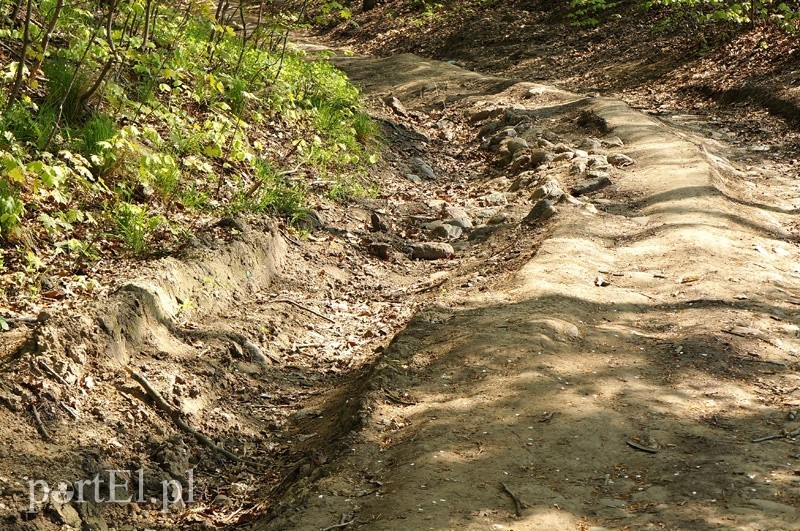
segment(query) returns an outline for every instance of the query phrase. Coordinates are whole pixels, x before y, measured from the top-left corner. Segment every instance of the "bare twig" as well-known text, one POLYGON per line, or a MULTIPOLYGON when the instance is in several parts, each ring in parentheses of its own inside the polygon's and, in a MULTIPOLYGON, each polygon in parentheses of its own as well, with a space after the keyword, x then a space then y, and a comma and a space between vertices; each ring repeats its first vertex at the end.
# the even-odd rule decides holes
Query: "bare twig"
POLYGON ((60 383, 65 386, 69 385, 67 381, 62 377, 43 360, 40 359, 36 361, 40 368, 46 372, 54 378, 60 383))
POLYGON ((427 292, 432 291, 442 286, 451 279, 446 278, 439 281, 429 285, 418 288, 409 292, 409 294, 421 294, 427 292))
POLYGON ((38 430, 42 438, 46 442, 51 442, 52 440, 51 436, 45 427, 36 407, 32 403, 30 406, 34 419, 36 423, 37 430, 38 430))
POLYGON ((800 436, 800 428, 799 428, 791 432, 785 432, 778 434, 769 435, 751 440, 751 443, 757 443, 786 438, 792 438, 800 436))
POLYGON ((383 389, 385 396, 391 401, 399 404, 404 405, 412 406, 417 404, 416 402, 408 401, 402 399, 391 393, 387 389, 383 389))
POLYGON ((75 420, 77 420, 80 416, 77 410, 68 405, 64 402, 60 400, 59 405, 75 420))
POLYGON ((345 521, 345 515, 342 516, 340 523, 329 526, 320 530, 323 531, 330 531, 334 529, 344 528, 355 522, 355 517, 348 521, 345 521))
POLYGON ((627 440, 626 443, 629 446, 633 448, 647 453, 654 454, 658 453, 660 451, 656 448, 648 447, 637 443, 631 440, 627 440))
MULTIPOLYGON (((24 72, 27 54, 31 39, 30 32, 32 5, 32 1, 28 0, 26 6, 26 15, 25 19, 22 45, 19 55, 19 59, 12 87, 8 97, 5 112, 9 111, 19 96, 24 78, 24 72)), ((17 5, 18 7, 21 3, 21 0, 17 5)))
POLYGON ((511 497, 514 503, 516 516, 521 518, 522 514, 523 506, 521 502, 517 496, 511 491, 505 483, 499 482, 504 492, 510 497, 511 497))
POLYGON ((274 303, 284 303, 292 305, 325 320, 331 323, 335 324, 335 321, 320 313, 297 302, 289 299, 274 299, 269 302, 274 303))
POLYGON ((762 437, 754 439, 751 440, 751 443, 758 443, 767 441, 772 440, 781 439, 785 437, 785 435, 781 433, 782 434, 775 434, 762 437))
POLYGON ((260 463, 249 461, 242 458, 226 449, 219 446, 206 436, 196 430, 183 420, 175 409, 168 404, 162 396, 156 391, 145 377, 132 369, 125 367, 126 372, 144 389, 146 393, 155 403, 159 409, 168 414, 180 429, 193 436, 204 445, 216 452, 234 461, 245 463, 256 466, 260 466, 260 463))

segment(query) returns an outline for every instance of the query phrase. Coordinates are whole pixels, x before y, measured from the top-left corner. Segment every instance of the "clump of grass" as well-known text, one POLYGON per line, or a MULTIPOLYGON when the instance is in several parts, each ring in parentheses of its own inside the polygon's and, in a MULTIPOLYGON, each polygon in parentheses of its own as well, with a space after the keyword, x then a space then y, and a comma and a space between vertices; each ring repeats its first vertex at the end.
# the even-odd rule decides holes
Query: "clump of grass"
POLYGON ((117 133, 117 129, 114 119, 105 113, 99 113, 92 116, 84 125, 81 131, 83 153, 88 156, 101 154, 107 149, 100 143, 110 140, 117 133))
POLYGON ((76 124, 84 113, 81 97, 86 92, 88 85, 88 80, 85 74, 78 70, 63 58, 57 57, 46 60, 43 64, 43 70, 47 78, 47 96, 45 100, 45 107, 53 109, 61 109, 61 119, 68 124, 76 124))
POLYGON ((286 176, 279 172, 267 161, 259 158, 255 163, 255 177, 257 181, 253 192, 248 194, 251 190, 241 192, 234 205, 234 210, 249 210, 254 212, 269 213, 281 216, 290 220, 300 213, 305 211, 306 197, 306 188, 299 182, 295 183, 287 181, 286 176))
POLYGON ((149 214, 146 207, 124 202, 118 204, 111 214, 116 226, 116 234, 121 237, 129 251, 135 254, 140 254, 146 249, 149 237, 158 227, 163 220, 158 216, 153 216, 149 214))
POLYGON ((379 138, 379 134, 380 130, 378 124, 367 114, 360 112, 354 112, 351 121, 351 125, 357 141, 364 145, 366 145, 379 138))

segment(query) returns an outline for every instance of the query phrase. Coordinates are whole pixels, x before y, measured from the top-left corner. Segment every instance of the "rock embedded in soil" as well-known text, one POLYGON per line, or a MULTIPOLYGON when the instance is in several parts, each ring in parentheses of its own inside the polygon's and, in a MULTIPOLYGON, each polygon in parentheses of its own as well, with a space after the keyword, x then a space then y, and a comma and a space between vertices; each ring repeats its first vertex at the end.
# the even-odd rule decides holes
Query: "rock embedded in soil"
POLYGON ((515 180, 511 184, 508 189, 508 192, 514 193, 527 188, 541 179, 541 174, 534 171, 526 171, 519 174, 515 180))
POLYGON ((95 515, 95 516, 87 516, 83 522, 83 531, 108 531, 108 526, 104 519, 100 517, 95 515))
POLYGON ((523 171, 531 166, 531 153, 527 150, 523 150, 517 152, 514 156, 508 170, 511 175, 516 174, 523 171))
POLYGON ((55 522, 59 524, 65 525, 79 529, 82 527, 82 521, 76 509, 68 504, 59 504, 51 501, 47 509, 48 513, 55 522))
POLYGON ((615 136, 616 137, 611 137, 607 139, 603 139, 602 142, 603 146, 608 147, 624 147, 624 143, 619 137, 615 136))
POLYGON ((574 175, 579 175, 583 174, 586 170, 587 166, 587 162, 588 160, 584 158, 580 158, 573 161, 573 162, 570 168, 570 173, 574 175))
POLYGON ((535 167, 553 160, 553 155, 549 152, 543 149, 535 149, 531 151, 531 165, 535 167))
POLYGON ((548 140, 543 138, 539 138, 537 142, 537 144, 540 148, 550 150, 552 151, 555 148, 555 144, 554 144, 548 140))
POLYGON ((568 145, 564 143, 560 143, 553 146, 552 151, 557 154, 564 153, 573 153, 573 149, 568 145))
POLYGON ((571 192, 573 196, 579 196, 594 192, 604 188, 612 184, 612 182, 608 176, 605 176, 598 179, 585 179, 578 181, 572 189, 571 192))
POLYGON ((423 242, 410 245, 412 259, 433 260, 448 258, 454 254, 454 250, 451 244, 439 242, 423 242))
POLYGON ((557 213, 557 210, 549 199, 542 199, 536 203, 527 216, 522 221, 529 224, 534 224, 542 222, 548 219, 557 213))
POLYGON ((479 201, 486 205, 504 206, 508 204, 508 199, 504 192, 494 192, 479 198, 479 201))
POLYGON ((527 142, 524 138, 515 137, 510 139, 506 144, 506 147, 512 155, 522 150, 530 148, 527 142))
POLYGON ((483 109, 476 111, 469 115, 468 121, 472 123, 476 123, 484 120, 490 117, 494 111, 494 109, 483 109))
POLYGON ((446 239, 457 239, 463 234, 463 230, 460 226, 444 223, 431 230, 429 234, 431 238, 446 239))
POLYGON ((388 227, 381 215, 376 212, 372 212, 370 222, 371 226, 370 227, 371 231, 376 232, 384 232, 388 231, 388 227))
POLYGON ((485 225, 477 227, 474 231, 471 232, 468 238, 468 241, 475 243, 486 241, 493 233, 499 230, 504 227, 508 227, 508 224, 498 224, 494 225, 485 225))
POLYGON ((429 164, 419 157, 413 157, 411 160, 411 168, 414 170, 415 174, 424 179, 431 180, 435 179, 436 175, 433 169, 429 164))
POLYGON ((560 198, 564 193, 558 182, 554 179, 550 179, 541 186, 536 188, 533 192, 530 198, 532 201, 536 201, 547 198, 549 199, 556 200, 560 198))
POLYGON ((367 245, 367 250, 370 254, 379 258, 383 260, 387 260, 391 259, 392 253, 392 247, 389 243, 383 242, 372 242, 367 245))
POLYGON ((602 147, 601 141, 590 137, 587 137, 580 143, 579 148, 583 149, 587 151, 591 151, 599 149, 602 147))
POLYGON ((610 167, 610 165, 605 155, 597 154, 591 154, 587 163, 588 168, 601 169, 606 169, 610 167))
POLYGON ((607 159, 609 163, 616 167, 624 167, 629 166, 635 164, 635 161, 630 157, 626 155, 619 153, 614 153, 607 156, 607 159))
POLYGON ((445 207, 443 211, 445 216, 450 219, 444 222, 446 223, 459 226, 464 229, 468 229, 473 227, 473 225, 470 217, 464 209, 458 206, 451 205, 445 207))
POLYGON ((408 117, 408 113, 400 100, 396 97, 391 95, 384 98, 384 103, 396 114, 402 117, 408 117))
POLYGON ((598 170, 591 170, 586 173, 587 179, 610 179, 610 174, 606 172, 598 170))
POLYGON ((512 127, 507 127, 492 135, 483 145, 484 149, 487 149, 495 151, 500 149, 504 142, 509 139, 517 136, 516 130, 512 127))
POLYGON ((462 229, 471 229, 473 226, 472 222, 469 219, 456 218, 452 219, 447 219, 443 221, 444 224, 451 225, 462 229))

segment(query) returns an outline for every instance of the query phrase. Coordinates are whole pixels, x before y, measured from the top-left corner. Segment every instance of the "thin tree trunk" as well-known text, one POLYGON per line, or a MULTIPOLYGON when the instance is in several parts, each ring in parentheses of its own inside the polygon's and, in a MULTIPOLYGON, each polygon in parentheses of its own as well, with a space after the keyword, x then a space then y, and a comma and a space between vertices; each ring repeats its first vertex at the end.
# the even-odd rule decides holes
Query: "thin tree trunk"
POLYGON ((41 44, 41 57, 37 62, 36 66, 32 69, 32 73, 35 73, 40 70, 44 61, 47 51, 52 33, 54 30, 60 16, 64 4, 64 0, 58 0, 54 10, 53 15, 48 26, 45 31, 41 44))
POLYGON ((32 0, 27 0, 26 13, 26 17, 23 35, 23 41, 20 53, 19 61, 15 75, 14 83, 8 97, 6 112, 9 110, 19 96, 21 90, 25 67, 26 58, 30 42, 30 27, 32 7, 32 0))
POLYGON ((17 26, 16 21, 19 15, 19 12, 21 8, 23 0, 16 0, 13 11, 12 10, 11 17, 12 25, 17 26))
POLYGON ((58 106, 58 112, 56 120, 53 125, 45 145, 42 151, 46 151, 48 150, 58 128, 63 115, 63 107, 76 80, 79 72, 83 66, 90 50, 94 43, 100 28, 100 26, 96 26, 92 35, 74 71, 69 84, 58 106))
POLYGON ((142 51, 145 51, 150 37, 150 21, 154 2, 151 0, 147 0, 145 7, 143 34, 141 48, 142 51))
POLYGON ((103 69, 93 85, 80 97, 80 104, 83 105, 93 96, 100 86, 118 58, 112 32, 114 16, 118 5, 116 0, 109 5, 109 11, 106 23, 106 39, 108 43, 111 54, 103 69))

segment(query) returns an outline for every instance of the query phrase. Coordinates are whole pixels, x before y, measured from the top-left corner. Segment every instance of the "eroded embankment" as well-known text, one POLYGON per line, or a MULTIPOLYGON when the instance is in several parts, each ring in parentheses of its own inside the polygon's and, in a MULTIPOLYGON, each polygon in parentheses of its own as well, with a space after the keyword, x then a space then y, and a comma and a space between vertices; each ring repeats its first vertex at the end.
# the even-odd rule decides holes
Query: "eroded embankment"
MULTIPOLYGON (((323 479, 296 483, 283 501, 282 510, 256 527, 270 529, 321 529, 339 525, 367 529, 569 529, 593 526, 622 527, 789 529, 797 525, 800 486, 796 479, 798 423, 798 324, 794 309, 800 293, 796 246, 786 227, 793 221, 793 209, 734 169, 728 146, 681 133, 614 100, 583 98, 541 86, 515 86, 456 72, 452 66, 402 55, 384 60, 343 60, 342 67, 369 90, 386 91, 429 108, 467 102, 473 107, 511 106, 520 120, 509 137, 523 139, 532 157, 542 149, 547 162, 524 180, 509 180, 509 185, 552 200, 554 215, 536 255, 509 282, 478 293, 453 292, 419 314, 397 337, 356 392, 370 390, 363 429, 352 437, 349 451, 323 466, 323 479), (579 191, 588 177, 573 167, 615 153, 627 154, 636 164, 611 172, 612 185, 585 193, 580 204, 555 189, 579 191), (481 92, 479 83, 507 89, 502 92, 481 92)), ((487 137, 508 125, 486 129, 497 116, 489 112, 476 119, 487 137)), ((507 226, 498 233, 507 238, 524 237, 507 226)))

